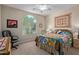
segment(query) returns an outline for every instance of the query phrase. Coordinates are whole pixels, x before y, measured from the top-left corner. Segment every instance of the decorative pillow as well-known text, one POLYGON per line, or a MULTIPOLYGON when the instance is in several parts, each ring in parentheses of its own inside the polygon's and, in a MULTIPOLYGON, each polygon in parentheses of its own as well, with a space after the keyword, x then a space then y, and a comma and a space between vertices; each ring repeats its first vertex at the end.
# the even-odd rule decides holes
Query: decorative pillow
POLYGON ((0 38, 0 50, 1 50, 5 49, 6 45, 6 41, 5 43, 6 40, 4 38, 0 38))

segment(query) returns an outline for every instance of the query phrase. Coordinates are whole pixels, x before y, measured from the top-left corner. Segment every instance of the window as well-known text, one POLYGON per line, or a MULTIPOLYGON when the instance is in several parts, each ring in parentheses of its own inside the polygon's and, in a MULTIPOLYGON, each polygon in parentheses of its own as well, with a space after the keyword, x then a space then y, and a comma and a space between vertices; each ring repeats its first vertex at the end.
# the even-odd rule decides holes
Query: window
POLYGON ((36 30, 36 21, 35 17, 31 15, 28 15, 24 17, 23 22, 23 32, 24 36, 26 34, 34 34, 36 30))

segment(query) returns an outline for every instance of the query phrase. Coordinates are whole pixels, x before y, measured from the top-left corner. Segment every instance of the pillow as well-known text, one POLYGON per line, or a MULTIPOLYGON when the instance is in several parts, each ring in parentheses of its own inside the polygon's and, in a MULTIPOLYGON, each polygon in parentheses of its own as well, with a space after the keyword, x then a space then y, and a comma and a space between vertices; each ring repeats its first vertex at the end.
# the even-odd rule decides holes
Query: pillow
POLYGON ((1 50, 5 49, 6 45, 6 41, 5 43, 6 40, 4 38, 0 38, 0 50, 1 50))
POLYGON ((0 38, 0 47, 1 45, 4 40, 4 38, 0 38))

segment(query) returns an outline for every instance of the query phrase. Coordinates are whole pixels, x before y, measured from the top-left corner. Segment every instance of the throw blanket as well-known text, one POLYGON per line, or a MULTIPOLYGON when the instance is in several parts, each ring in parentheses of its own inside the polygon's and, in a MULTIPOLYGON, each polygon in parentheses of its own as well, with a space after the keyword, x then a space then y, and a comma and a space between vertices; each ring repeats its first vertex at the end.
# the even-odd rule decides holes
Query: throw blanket
POLYGON ((0 50, 1 50, 5 49, 6 45, 6 40, 4 38, 0 38, 0 50))

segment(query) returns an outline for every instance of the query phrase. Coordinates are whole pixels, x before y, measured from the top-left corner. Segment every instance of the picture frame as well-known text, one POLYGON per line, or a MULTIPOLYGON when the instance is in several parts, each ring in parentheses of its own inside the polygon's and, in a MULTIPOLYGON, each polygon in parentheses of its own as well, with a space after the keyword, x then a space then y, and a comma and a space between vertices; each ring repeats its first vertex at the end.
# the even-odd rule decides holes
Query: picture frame
POLYGON ((65 14, 67 15, 63 15, 56 17, 55 18, 55 28, 70 28, 71 26, 71 19, 70 14, 65 14))
POLYGON ((17 24, 18 24, 17 20, 9 19, 7 19, 7 28, 17 28, 17 24))
POLYGON ((44 26, 40 23, 39 26, 41 28, 44 26))

